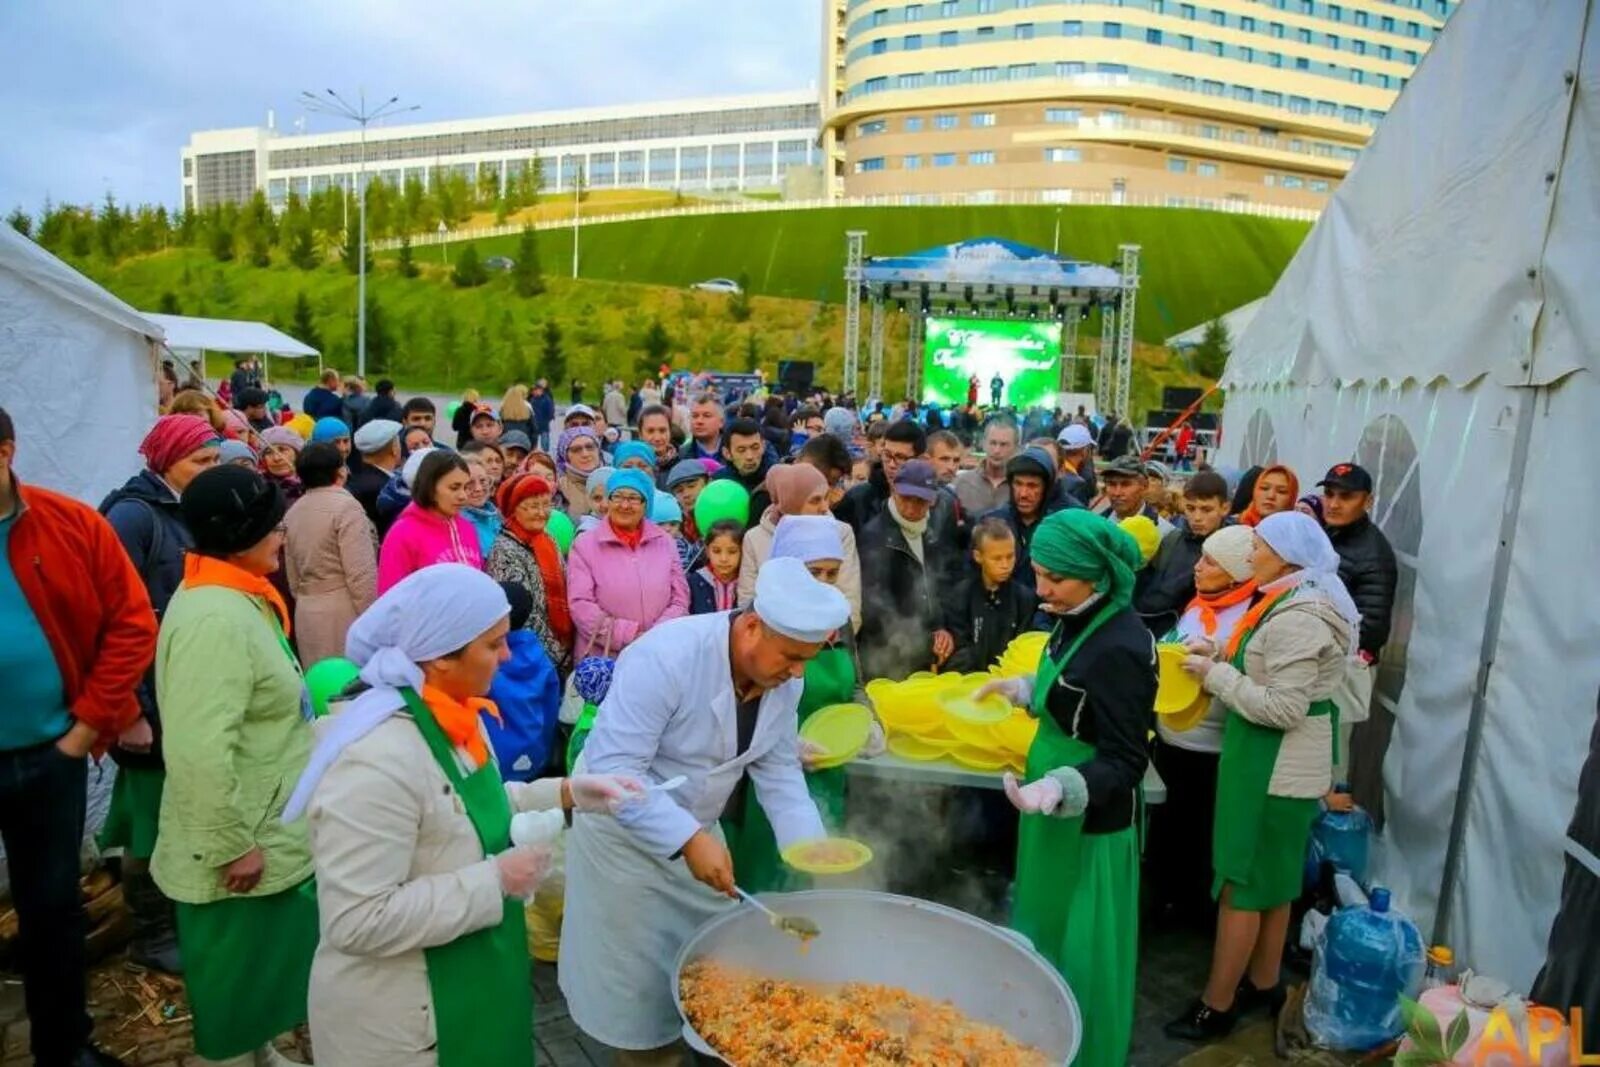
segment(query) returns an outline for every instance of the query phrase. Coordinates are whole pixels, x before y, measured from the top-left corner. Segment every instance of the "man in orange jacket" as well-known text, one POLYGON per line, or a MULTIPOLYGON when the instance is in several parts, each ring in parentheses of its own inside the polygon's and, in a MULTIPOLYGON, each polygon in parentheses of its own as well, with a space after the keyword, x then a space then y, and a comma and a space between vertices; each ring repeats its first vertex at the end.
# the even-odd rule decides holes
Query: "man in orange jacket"
POLYGON ((154 657, 157 624, 144 585, 109 524, 94 509, 56 493, 19 484, 13 472, 16 444, 13 420, 0 408, 0 678, 5 679, 6 701, 0 708, 0 825, 20 928, 20 953, 34 1062, 42 1067, 100 1067, 120 1062, 91 1045, 85 986, 85 917, 79 890, 79 851, 84 829, 88 756, 136 725, 140 714, 134 690, 154 657))

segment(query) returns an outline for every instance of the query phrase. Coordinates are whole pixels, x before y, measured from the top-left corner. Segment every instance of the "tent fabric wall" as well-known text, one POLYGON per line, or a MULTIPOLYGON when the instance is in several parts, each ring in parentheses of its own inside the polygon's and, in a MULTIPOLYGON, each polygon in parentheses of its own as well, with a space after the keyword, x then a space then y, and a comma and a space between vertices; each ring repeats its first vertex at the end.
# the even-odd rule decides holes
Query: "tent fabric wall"
POLYGON ((18 443, 16 467, 21 478, 95 505, 140 466, 136 448, 158 412, 156 344, 115 318, 101 315, 82 302, 65 297, 59 288, 40 286, 22 274, 0 268, 0 403, 14 419, 18 443))
POLYGON ((1305 475, 1352 456, 1375 471, 1377 515, 1402 559, 1396 635, 1380 666, 1376 719, 1361 730, 1381 781, 1385 820, 1376 869, 1426 931, 1433 926, 1453 830, 1462 836, 1447 937, 1464 963, 1526 989, 1539 967, 1559 895, 1564 841, 1600 674, 1600 574, 1589 539, 1600 520, 1589 440, 1600 391, 1600 182, 1600 30, 1593 0, 1539 0, 1497 5, 1479 0, 1454 16, 1239 343, 1225 375, 1228 460, 1246 464, 1276 457, 1305 475), (1482 735, 1460 819, 1455 811, 1483 664, 1482 735), (1500 541, 1507 515, 1510 537, 1503 557, 1500 541))

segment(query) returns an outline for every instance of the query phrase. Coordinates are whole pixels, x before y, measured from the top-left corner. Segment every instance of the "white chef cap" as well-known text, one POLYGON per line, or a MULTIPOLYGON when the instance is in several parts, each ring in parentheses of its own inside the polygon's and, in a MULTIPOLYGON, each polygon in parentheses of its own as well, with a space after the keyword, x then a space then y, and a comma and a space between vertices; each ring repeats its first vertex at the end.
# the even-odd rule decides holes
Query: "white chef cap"
POLYGON ((771 630, 795 640, 810 643, 821 643, 849 622, 850 609, 847 600, 837 589, 814 579, 800 560, 792 557, 776 557, 767 559, 758 572, 753 606, 756 613, 771 630))

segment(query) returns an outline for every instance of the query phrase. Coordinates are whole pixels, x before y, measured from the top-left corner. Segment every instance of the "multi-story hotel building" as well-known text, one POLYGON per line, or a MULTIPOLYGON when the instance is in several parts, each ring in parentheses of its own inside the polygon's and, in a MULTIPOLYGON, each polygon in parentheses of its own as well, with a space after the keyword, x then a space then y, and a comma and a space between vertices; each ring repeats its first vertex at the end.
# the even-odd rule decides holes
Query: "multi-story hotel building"
POLYGON ((1230 201, 1319 208, 1349 168, 1460 0, 823 0, 823 146, 830 196, 902 198, 1027 193, 1058 202, 1087 199, 1166 204, 1230 201))
MULTIPOLYGON (((488 175, 502 183, 539 159, 544 187, 555 191, 570 190, 580 175, 590 189, 629 187, 694 190, 799 190, 801 195, 819 195, 816 182, 803 180, 820 168, 818 97, 814 91, 801 91, 618 107, 602 107, 445 122, 373 126, 366 134, 365 155, 369 180, 384 180, 398 187, 412 176, 427 184, 436 173, 459 173, 476 183, 488 175)), ((280 131, 270 119, 267 126, 195 132, 181 152, 182 205, 203 210, 216 202, 243 202, 262 189, 275 209, 282 209, 291 190, 301 196, 332 186, 354 189, 362 151, 360 135, 354 128, 310 135, 280 131)))

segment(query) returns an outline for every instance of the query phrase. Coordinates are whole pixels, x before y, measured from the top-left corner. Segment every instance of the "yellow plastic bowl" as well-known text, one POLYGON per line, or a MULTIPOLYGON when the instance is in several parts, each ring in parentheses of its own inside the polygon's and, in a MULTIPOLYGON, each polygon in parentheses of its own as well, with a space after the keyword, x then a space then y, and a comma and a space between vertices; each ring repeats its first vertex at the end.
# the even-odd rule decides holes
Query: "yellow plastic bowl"
POLYGON ((1191 705, 1180 712, 1168 715, 1163 718, 1162 723, 1169 730, 1180 733, 1191 729, 1198 725, 1206 716, 1210 707, 1211 698, 1202 692, 1191 705))
POLYGON ((1049 633, 1040 631, 1030 631, 1012 640, 992 667, 990 673, 1002 677, 1011 677, 1035 674, 1049 639, 1049 633))
POLYGON ((832 837, 803 842, 792 846, 781 854, 786 865, 805 873, 819 875, 834 875, 850 873, 863 867, 873 859, 873 850, 862 842, 847 838, 832 837))
POLYGON ((935 689, 925 683, 896 683, 886 678, 867 683, 866 692, 879 717, 891 731, 913 732, 934 727, 942 720, 942 711, 934 699, 935 689))
POLYGON ((1013 708, 1009 701, 999 694, 991 694, 981 699, 960 690, 952 690, 939 694, 938 701, 947 718, 947 723, 953 727, 957 723, 990 727, 1012 716, 1013 708))
POLYGON ((871 711, 863 705, 850 703, 822 707, 806 719, 799 729, 799 736, 826 750, 826 755, 813 764, 818 770, 841 765, 853 759, 864 747, 870 734, 873 719, 871 711))
POLYGON ((930 738, 903 734, 890 737, 887 743, 887 750, 899 758, 915 761, 927 761, 938 759, 957 745, 954 738, 930 738))
POLYGON ((1004 754, 970 746, 961 745, 949 751, 950 758, 963 765, 975 770, 992 772, 1001 770, 1009 766, 1012 758, 1004 754))
POLYGON ((994 736, 1002 751, 1024 758, 1031 746, 1039 728, 1039 720, 1025 713, 1015 713, 1009 718, 993 727, 994 736))
POLYGON ((1175 715, 1188 709, 1201 694, 1200 682, 1182 669, 1182 664, 1189 654, 1185 646, 1174 644, 1162 644, 1157 647, 1159 678, 1155 704, 1155 712, 1162 715, 1175 715))

